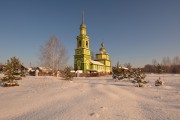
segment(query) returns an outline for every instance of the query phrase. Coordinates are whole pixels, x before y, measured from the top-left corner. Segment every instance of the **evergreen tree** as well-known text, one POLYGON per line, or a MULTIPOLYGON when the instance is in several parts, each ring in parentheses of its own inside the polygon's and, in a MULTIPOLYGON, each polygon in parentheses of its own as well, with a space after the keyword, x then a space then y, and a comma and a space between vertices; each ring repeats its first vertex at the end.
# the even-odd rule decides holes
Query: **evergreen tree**
POLYGON ((114 69, 112 70, 113 72, 113 79, 118 79, 119 80, 124 78, 125 73, 122 67, 119 63, 119 61, 118 61, 116 66, 112 68, 114 69))
POLYGON ((17 81, 14 80, 18 80, 23 79, 20 77, 25 76, 24 71, 21 70, 21 64, 20 60, 15 57, 12 58, 11 57, 9 61, 8 59, 7 62, 3 69, 3 70, 5 77, 2 78, 3 83, 5 83, 2 85, 7 86, 16 86, 18 85, 17 81))
POLYGON ((146 76, 139 67, 138 69, 135 69, 134 72, 134 80, 138 83, 138 87, 142 87, 141 83, 145 84, 146 83, 148 82, 144 80, 146 76))
POLYGON ((63 72, 63 77, 67 80, 72 80, 74 75, 73 74, 72 72, 71 74, 71 69, 72 71, 71 67, 66 67, 63 72))

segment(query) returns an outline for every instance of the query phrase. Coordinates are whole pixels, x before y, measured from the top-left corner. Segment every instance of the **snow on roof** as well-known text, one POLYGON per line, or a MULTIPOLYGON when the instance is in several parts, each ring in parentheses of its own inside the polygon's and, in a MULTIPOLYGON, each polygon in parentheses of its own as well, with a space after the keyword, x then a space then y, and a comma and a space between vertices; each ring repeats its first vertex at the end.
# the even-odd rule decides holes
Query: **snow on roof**
POLYGON ((90 62, 93 64, 100 65, 105 65, 100 62, 91 60, 90 62))
POLYGON ((126 70, 128 70, 128 68, 126 67, 122 67, 124 66, 120 67, 118 67, 126 70))

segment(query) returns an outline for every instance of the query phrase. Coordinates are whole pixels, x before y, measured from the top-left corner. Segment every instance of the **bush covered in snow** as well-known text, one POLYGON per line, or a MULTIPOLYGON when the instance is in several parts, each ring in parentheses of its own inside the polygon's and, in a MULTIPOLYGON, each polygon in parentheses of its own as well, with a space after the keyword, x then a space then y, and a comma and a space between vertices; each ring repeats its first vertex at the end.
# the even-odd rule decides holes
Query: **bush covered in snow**
POLYGON ((164 80, 163 82, 159 76, 159 79, 155 81, 155 86, 159 86, 164 85, 164 80))

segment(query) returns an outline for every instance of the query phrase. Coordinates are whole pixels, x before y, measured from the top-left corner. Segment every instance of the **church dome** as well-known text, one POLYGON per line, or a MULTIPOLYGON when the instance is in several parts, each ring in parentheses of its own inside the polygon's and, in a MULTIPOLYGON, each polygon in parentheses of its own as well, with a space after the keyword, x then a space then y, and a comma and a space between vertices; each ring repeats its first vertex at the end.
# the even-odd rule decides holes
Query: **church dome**
POLYGON ((100 53, 104 54, 105 52, 106 54, 106 48, 105 50, 104 45, 105 44, 101 43, 100 53))

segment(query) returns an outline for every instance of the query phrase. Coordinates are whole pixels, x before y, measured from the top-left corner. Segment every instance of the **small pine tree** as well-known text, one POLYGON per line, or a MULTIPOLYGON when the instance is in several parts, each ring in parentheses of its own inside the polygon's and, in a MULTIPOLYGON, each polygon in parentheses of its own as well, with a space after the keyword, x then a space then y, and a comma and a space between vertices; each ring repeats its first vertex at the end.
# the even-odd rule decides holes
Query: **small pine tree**
POLYGON ((123 74, 123 70, 120 64, 119 65, 119 61, 118 61, 116 66, 114 67, 113 68, 113 74, 116 74, 114 75, 119 76, 123 74))
POLYGON ((120 80, 124 78, 125 78, 126 74, 126 72, 125 71, 119 63, 118 61, 117 64, 114 68, 113 66, 113 79, 117 79, 120 80))
POLYGON ((138 69, 135 69, 134 74, 134 80, 138 83, 138 87, 142 87, 141 83, 145 84, 146 83, 148 82, 144 80, 146 76, 139 67, 138 69))
POLYGON ((24 76, 24 71, 21 70, 21 65, 20 60, 15 57, 12 58, 9 59, 11 60, 7 60, 7 64, 4 66, 3 70, 5 77, 2 78, 3 84, 5 86, 18 86, 18 85, 17 81, 14 80, 18 80, 23 79, 20 77, 24 76))
POLYGON ((68 67, 68 66, 64 69, 63 74, 63 78, 65 78, 67 80, 73 80, 73 76, 74 76, 72 72, 71 74, 71 67, 68 67))

